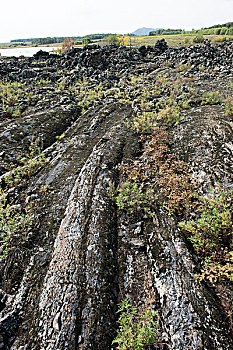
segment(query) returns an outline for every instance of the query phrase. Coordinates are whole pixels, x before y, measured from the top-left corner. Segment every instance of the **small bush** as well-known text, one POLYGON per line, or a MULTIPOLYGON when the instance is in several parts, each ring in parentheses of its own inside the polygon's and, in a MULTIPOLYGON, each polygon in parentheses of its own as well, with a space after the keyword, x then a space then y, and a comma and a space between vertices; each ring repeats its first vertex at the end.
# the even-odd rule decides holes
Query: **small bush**
POLYGON ((202 35, 198 35, 194 37, 193 40, 194 43, 203 43, 205 39, 204 38, 202 35))
POLYGON ((220 35, 220 36, 215 37, 213 40, 213 42, 225 42, 226 41, 226 37, 220 35))
POLYGON ((69 50, 73 47, 74 43, 73 39, 71 38, 65 38, 62 44, 62 51, 65 52, 69 50))
POLYGON ((85 37, 83 38, 82 39, 82 43, 84 46, 89 44, 90 42, 91 44, 91 40, 89 38, 85 37))
POLYGON ((120 41, 118 37, 115 35, 112 34, 110 35, 106 38, 108 45, 113 44, 120 45, 120 41))
POLYGON ((159 325, 159 318, 158 313, 144 307, 140 309, 136 307, 131 305, 129 299, 127 299, 121 303, 118 312, 120 316, 118 320, 119 327, 116 338, 113 340, 112 344, 118 344, 116 349, 123 350, 141 350, 145 349, 145 346, 149 346, 156 343, 158 341, 160 328, 159 325))
POLYGON ((233 266, 232 262, 233 258, 232 246, 231 242, 233 237, 233 222, 232 217, 233 191, 225 192, 216 186, 214 189, 209 192, 208 196, 199 199, 200 205, 197 214, 197 219, 186 222, 179 223, 179 227, 187 233, 190 241, 191 241, 196 252, 202 260, 201 262, 202 266, 201 273, 197 276, 199 280, 203 280, 205 278, 213 282, 216 282, 222 280, 228 280, 233 281, 233 266))
POLYGON ((32 214, 33 216, 32 208, 29 204, 23 209, 19 206, 15 205, 12 203, 8 203, 7 198, 7 192, 4 192, 0 186, 0 258, 4 258, 8 255, 9 250, 16 246, 22 245, 29 239, 30 231, 32 223, 32 214))
POLYGON ((222 102, 222 98, 220 92, 216 90, 217 91, 208 92, 204 93, 202 97, 202 100, 201 105, 209 105, 220 104, 222 102))
POLYGON ((228 96, 228 98, 227 96, 224 102, 225 115, 228 116, 233 116, 233 98, 232 96, 228 96))

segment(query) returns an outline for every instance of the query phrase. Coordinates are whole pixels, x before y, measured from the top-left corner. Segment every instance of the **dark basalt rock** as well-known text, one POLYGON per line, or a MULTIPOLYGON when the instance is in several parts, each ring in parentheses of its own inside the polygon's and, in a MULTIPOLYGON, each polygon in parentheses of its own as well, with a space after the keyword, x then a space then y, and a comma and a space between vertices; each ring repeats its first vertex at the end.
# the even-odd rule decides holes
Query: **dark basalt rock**
POLYGON ((32 56, 36 59, 42 59, 47 58, 51 55, 48 54, 50 53, 42 50, 40 50, 35 54, 32 56))
POLYGON ((31 69, 32 70, 28 69, 26 69, 22 71, 22 78, 33 78, 37 76, 37 73, 35 71, 31 69))
POLYGON ((2 169, 6 168, 8 164, 17 163, 20 154, 27 153, 31 144, 34 141, 39 138, 40 142, 39 143, 44 150, 55 142, 57 136, 61 135, 78 117, 80 114, 80 109, 77 105, 69 104, 69 97, 65 102, 64 97, 59 106, 53 109, 50 109, 20 118, 13 121, 3 123, 0 127, 0 146, 2 151, 0 161, 0 165, 2 169))
POLYGON ((161 53, 165 52, 168 48, 168 46, 165 40, 166 39, 160 39, 162 40, 158 40, 155 45, 155 49, 160 51, 160 53, 161 53))

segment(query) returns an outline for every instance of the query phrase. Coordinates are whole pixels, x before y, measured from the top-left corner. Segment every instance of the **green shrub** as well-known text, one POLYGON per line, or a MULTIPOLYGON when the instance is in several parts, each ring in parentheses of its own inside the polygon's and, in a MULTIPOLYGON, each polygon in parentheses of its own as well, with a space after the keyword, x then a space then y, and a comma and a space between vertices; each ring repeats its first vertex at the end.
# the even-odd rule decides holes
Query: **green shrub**
MULTIPOLYGON (((180 113, 182 109, 189 108, 190 93, 184 94, 182 91, 182 81, 180 77, 171 82, 159 73, 155 81, 151 83, 141 77, 138 78, 138 85, 142 86, 137 94, 137 100, 138 112, 128 124, 133 130, 141 134, 141 139, 144 146, 141 157, 134 161, 123 164, 120 168, 123 175, 123 180, 118 188, 118 192, 115 198, 118 206, 121 209, 125 208, 131 213, 135 211, 141 211, 146 217, 154 215, 155 208, 158 203, 166 209, 168 214, 186 212, 190 210, 190 203, 193 197, 195 190, 187 164, 168 152, 168 135, 166 128, 178 123, 180 119, 180 113), (149 102, 157 95, 164 95, 155 106, 149 102)), ((135 79, 129 79, 129 83, 135 86, 135 79)))
POLYGON ((210 91, 212 92, 207 92, 203 94, 202 99, 201 105, 209 105, 220 104, 222 101, 222 97, 219 91, 210 91))
POLYGON ((15 205, 12 203, 8 203, 7 198, 7 193, 3 191, 0 186, 0 258, 5 258, 11 248, 23 244, 28 240, 31 226, 32 222, 32 208, 29 204, 23 209, 19 206, 15 205))
POLYGON ((197 219, 179 223, 179 227, 188 234, 188 238, 192 243, 195 250, 198 255, 202 260, 202 266, 201 273, 197 276, 201 280, 206 278, 214 282, 226 279, 233 281, 232 247, 233 231, 233 212, 232 208, 233 200, 233 191, 225 192, 218 187, 217 187, 210 191, 207 197, 199 198, 200 206, 197 212, 197 219))
POLYGON ((82 39, 82 43, 84 46, 89 44, 90 42, 91 44, 91 40, 89 38, 85 37, 83 38, 82 39))
POLYGON ((33 100, 34 96, 32 91, 28 91, 27 87, 26 87, 25 83, 12 82, 12 83, 5 80, 1 80, 3 81, 0 81, 0 94, 1 106, 2 110, 8 113, 8 114, 16 117, 21 115, 22 106, 21 104, 21 100, 23 100, 28 104, 30 104, 33 100))
MULTIPOLYGON (((21 246, 27 242, 29 238, 32 225, 33 213, 33 203, 22 203, 16 206, 14 201, 9 202, 7 190, 18 185, 22 185, 40 168, 48 162, 48 160, 41 151, 39 145, 39 138, 32 139, 27 154, 23 156, 18 155, 21 165, 13 169, 3 176, 4 190, 0 185, 0 258, 5 258, 10 250, 16 247, 21 246)), ((48 188, 44 186, 41 193, 45 193, 48 188)))
POLYGON ((225 115, 228 116, 233 116, 233 98, 232 96, 228 96, 224 101, 224 105, 225 115))
POLYGON ((203 43, 205 39, 204 38, 202 35, 198 35, 194 37, 193 40, 194 43, 203 43))
POLYGON ((120 45, 120 41, 118 37, 116 35, 110 34, 112 35, 107 36, 106 40, 108 44, 108 45, 113 44, 120 45))
POLYGON ((220 35, 224 35, 227 34, 228 29, 226 28, 222 28, 220 32, 220 35))
POLYGON ((116 344, 118 345, 116 349, 123 350, 141 350, 145 349, 145 346, 149 346, 156 343, 158 341, 160 329, 159 324, 159 318, 158 313, 146 308, 138 308, 131 305, 129 299, 127 299, 121 303, 118 312, 120 316, 118 320, 119 327, 116 338, 113 340, 112 344, 116 344))
POLYGON ((220 35, 220 36, 215 37, 213 40, 213 42, 225 42, 226 41, 226 37, 220 35))
POLYGON ((158 129, 150 138, 147 138, 147 144, 141 157, 130 164, 125 164, 120 167, 126 181, 121 184, 118 189, 118 194, 116 197, 116 203, 120 209, 125 208, 131 212, 141 210, 147 216, 153 216, 157 202, 164 207, 169 214, 175 213, 188 212, 190 209, 192 199, 195 194, 195 187, 192 181, 188 166, 185 162, 179 160, 172 154, 168 154, 168 137, 167 132, 162 129, 158 129))

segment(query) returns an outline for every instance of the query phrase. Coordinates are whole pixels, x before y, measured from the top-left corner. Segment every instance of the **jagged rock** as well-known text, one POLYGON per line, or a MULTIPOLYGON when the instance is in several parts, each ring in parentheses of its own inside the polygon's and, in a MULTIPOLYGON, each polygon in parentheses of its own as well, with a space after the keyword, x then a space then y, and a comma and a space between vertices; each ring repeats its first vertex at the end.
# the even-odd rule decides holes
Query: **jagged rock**
POLYGON ((49 52, 43 51, 44 50, 40 50, 35 54, 32 56, 36 59, 41 59, 42 57, 42 59, 50 57, 49 56, 49 52))
POLYGON ((26 69, 22 71, 22 78, 33 78, 37 76, 37 73, 33 70, 26 69))
POLYGON ((12 122, 12 121, 3 123, 0 127, 0 146, 2 150, 2 156, 0 162, 0 167, 4 168, 13 162, 16 162, 20 155, 22 156, 27 153, 30 145, 32 143, 38 138, 39 138, 38 148, 44 149, 50 146, 56 140, 56 136, 61 135, 78 117, 80 113, 80 107, 68 103, 64 99, 60 101, 60 106, 49 110, 37 113, 21 118, 19 118, 12 122))

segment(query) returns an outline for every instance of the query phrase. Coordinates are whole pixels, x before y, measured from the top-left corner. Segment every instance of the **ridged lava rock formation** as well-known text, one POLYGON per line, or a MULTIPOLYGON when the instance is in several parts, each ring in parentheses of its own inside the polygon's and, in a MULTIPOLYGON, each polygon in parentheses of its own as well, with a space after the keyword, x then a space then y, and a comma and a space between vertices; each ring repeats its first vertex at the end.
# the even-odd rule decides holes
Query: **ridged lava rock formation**
MULTIPOLYGON (((118 208, 113 197, 123 180, 120 166, 130 160, 137 160, 142 153, 143 143, 139 132, 129 127, 139 108, 140 93, 159 77, 165 77, 172 87, 177 76, 182 75, 181 89, 177 101, 189 92, 189 108, 181 110, 179 121, 166 126, 171 153, 190 166, 192 176, 205 193, 214 184, 232 189, 232 172, 233 147, 232 115, 225 115, 222 102, 203 100, 204 95, 216 90, 223 96, 232 94, 233 44, 201 45, 170 49, 163 40, 154 47, 131 48, 111 46, 103 48, 94 45, 72 50, 62 55, 44 55, 40 53, 31 58, 0 58, 0 75, 2 80, 0 142, 1 195, 5 198, 4 206, 10 205, 31 217, 26 239, 16 228, 1 262, 0 323, 0 349, 25 350, 69 350, 112 349, 117 330, 117 304, 128 297, 139 306, 146 304, 148 299, 153 299, 153 306, 160 314, 161 339, 159 344, 151 345, 151 349, 233 350, 233 339, 224 305, 218 292, 223 287, 230 300, 232 296, 232 282, 215 285, 208 281, 200 283, 195 276, 200 269, 199 260, 190 242, 178 226, 180 219, 176 214, 167 215, 158 203, 154 208, 153 217, 147 217, 141 212, 118 208), (133 75, 146 77, 135 84, 129 83, 128 78, 133 75), (8 97, 2 93, 8 84, 8 97), (21 93, 17 98, 14 91, 21 93)), ((166 95, 166 91, 148 97, 149 106, 156 109, 166 95)))

